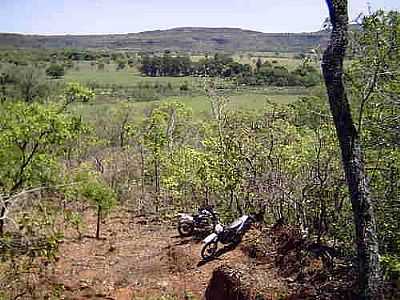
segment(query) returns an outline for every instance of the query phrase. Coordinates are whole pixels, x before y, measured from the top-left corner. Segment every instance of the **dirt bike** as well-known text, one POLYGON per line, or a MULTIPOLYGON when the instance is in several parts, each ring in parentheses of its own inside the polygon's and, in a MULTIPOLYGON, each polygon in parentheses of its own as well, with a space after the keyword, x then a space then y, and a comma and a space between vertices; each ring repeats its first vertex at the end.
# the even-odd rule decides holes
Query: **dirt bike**
POLYGON ((216 224, 215 228, 213 233, 207 236, 203 241, 204 245, 201 251, 201 255, 204 260, 208 260, 212 258, 216 255, 218 248, 218 244, 219 242, 225 245, 232 246, 239 244, 243 237, 246 232, 250 229, 251 225, 255 222, 254 216, 244 215, 227 226, 223 226, 221 223, 216 224))
POLYGON ((178 213, 178 224, 177 228, 180 236, 185 237, 191 236, 196 231, 210 232, 214 230, 214 226, 218 223, 218 217, 215 211, 211 208, 200 208, 197 214, 192 215, 185 213, 178 213))

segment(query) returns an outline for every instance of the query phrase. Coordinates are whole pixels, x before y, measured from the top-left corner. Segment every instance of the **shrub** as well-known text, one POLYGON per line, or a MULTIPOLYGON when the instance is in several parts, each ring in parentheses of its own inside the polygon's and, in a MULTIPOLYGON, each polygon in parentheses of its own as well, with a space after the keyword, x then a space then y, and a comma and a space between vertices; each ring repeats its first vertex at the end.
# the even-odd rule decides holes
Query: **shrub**
POLYGON ((65 73, 64 68, 62 65, 56 64, 51 64, 46 70, 46 74, 50 77, 54 78, 58 78, 63 77, 65 73))
POLYGON ((189 91, 189 87, 188 82, 184 82, 180 87, 180 90, 183 91, 189 91))
POLYGON ((126 67, 126 63, 123 61, 119 61, 117 65, 117 66, 116 70, 119 71, 117 70, 122 70, 126 67))

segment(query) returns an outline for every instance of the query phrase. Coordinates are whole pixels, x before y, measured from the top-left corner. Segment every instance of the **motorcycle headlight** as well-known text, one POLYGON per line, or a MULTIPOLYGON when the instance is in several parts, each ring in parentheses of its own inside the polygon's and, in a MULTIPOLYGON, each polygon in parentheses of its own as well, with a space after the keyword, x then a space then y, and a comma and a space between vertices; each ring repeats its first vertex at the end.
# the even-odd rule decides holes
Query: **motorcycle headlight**
POLYGON ((223 226, 221 224, 217 224, 215 227, 215 232, 218 233, 224 232, 223 231, 223 226))

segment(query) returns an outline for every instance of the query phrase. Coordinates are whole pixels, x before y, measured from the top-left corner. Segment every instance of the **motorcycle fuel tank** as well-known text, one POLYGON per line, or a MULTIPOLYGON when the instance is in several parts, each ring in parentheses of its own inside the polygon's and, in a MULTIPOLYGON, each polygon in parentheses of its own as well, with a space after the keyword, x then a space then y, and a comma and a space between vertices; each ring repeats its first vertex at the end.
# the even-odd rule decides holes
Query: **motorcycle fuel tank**
POLYGON ((193 221, 193 217, 191 215, 183 213, 179 213, 178 216, 178 217, 180 220, 181 221, 193 221))
POLYGON ((203 242, 206 244, 212 241, 216 238, 217 238, 217 234, 215 233, 213 233, 211 234, 204 239, 203 242))

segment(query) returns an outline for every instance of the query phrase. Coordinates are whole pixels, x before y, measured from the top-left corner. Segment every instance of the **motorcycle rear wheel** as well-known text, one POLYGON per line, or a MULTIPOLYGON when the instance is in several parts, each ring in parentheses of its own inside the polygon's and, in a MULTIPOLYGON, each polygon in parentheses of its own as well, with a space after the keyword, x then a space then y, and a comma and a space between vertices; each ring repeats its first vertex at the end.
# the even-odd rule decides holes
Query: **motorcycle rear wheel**
POLYGON ((201 251, 201 256, 203 259, 204 260, 208 260, 214 257, 217 251, 218 246, 218 242, 214 241, 212 241, 204 245, 201 251))
POLYGON ((194 225, 193 223, 183 222, 178 224, 178 231, 180 235, 180 236, 184 237, 188 237, 192 235, 194 231, 194 225))

